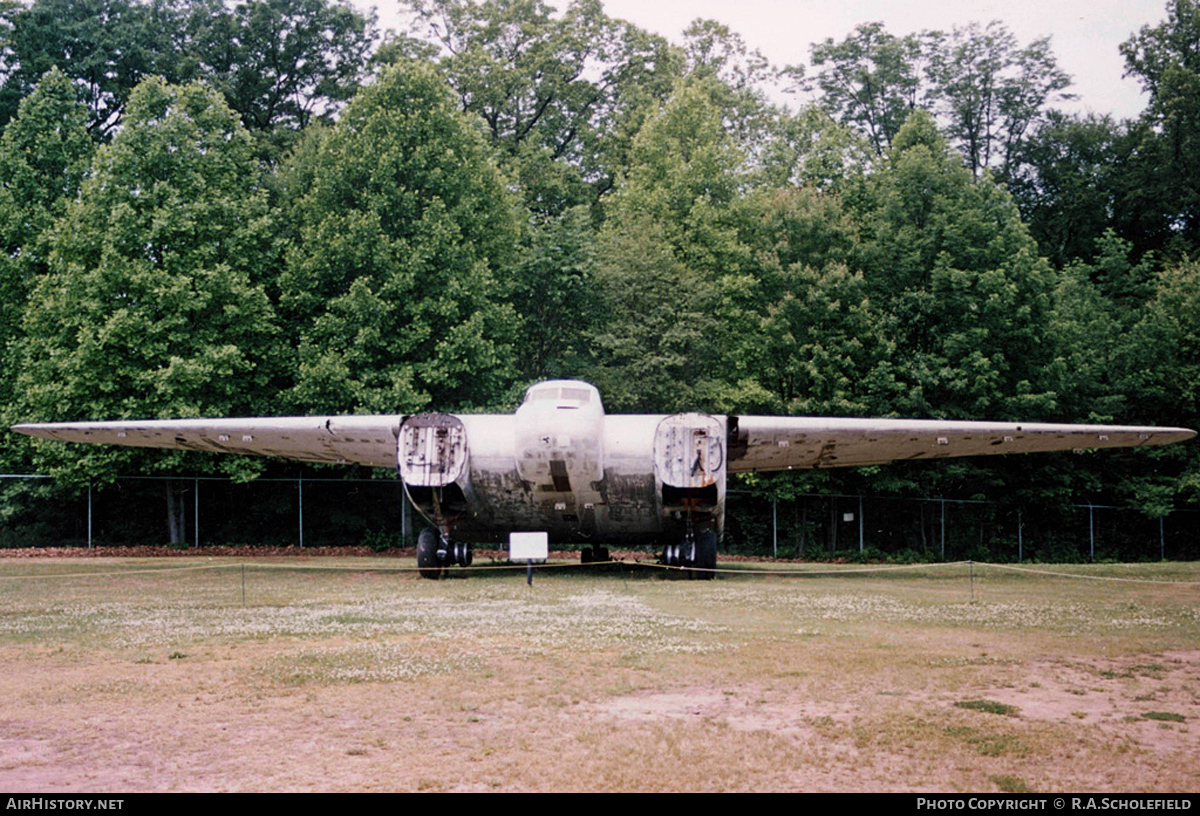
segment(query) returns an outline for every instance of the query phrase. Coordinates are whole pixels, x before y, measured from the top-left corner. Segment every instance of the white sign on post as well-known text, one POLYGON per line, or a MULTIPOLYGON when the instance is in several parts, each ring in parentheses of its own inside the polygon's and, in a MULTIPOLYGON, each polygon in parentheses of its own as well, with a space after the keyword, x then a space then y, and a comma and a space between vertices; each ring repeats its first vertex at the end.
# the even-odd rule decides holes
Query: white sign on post
POLYGON ((527 562, 544 561, 548 559, 548 533, 543 532, 510 532, 509 549, 509 557, 512 562, 523 561, 527 562))

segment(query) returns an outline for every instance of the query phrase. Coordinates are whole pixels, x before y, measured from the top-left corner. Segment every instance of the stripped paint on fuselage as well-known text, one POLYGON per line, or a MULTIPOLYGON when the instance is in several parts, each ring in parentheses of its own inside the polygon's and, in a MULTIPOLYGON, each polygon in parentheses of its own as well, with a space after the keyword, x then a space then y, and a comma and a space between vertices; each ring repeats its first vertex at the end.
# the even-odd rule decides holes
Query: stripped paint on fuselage
POLYGON ((700 414, 673 415, 607 416, 596 387, 580 381, 554 380, 532 386, 515 415, 464 415, 426 414, 407 418, 401 429, 399 473, 415 506, 435 524, 440 516, 450 535, 461 540, 495 541, 511 530, 545 530, 553 542, 606 542, 653 543, 665 536, 678 538, 691 530, 711 529, 719 534, 723 523, 725 472, 724 419, 700 414), (454 427, 461 426, 464 432, 455 436, 454 427))

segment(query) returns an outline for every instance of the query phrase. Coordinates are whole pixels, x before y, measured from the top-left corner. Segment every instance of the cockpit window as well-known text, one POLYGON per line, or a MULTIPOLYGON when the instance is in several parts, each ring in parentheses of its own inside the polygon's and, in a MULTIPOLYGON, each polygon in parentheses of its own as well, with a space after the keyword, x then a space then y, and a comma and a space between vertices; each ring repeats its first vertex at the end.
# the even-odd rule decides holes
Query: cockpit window
POLYGON ((578 387, 545 385, 533 388, 526 392, 525 402, 532 402, 557 401, 561 403, 566 402, 575 403, 571 407, 590 404, 593 394, 593 390, 578 387))
POLYGON ((588 389, 572 388, 567 387, 562 389, 562 399, 577 401, 581 403, 586 403, 590 402, 591 393, 588 389))

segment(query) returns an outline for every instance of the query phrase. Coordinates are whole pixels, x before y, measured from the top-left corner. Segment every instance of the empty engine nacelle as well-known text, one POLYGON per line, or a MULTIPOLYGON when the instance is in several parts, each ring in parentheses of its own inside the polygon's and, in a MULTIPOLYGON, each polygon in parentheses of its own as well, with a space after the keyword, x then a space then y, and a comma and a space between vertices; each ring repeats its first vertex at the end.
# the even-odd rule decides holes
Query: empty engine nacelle
POLYGON ((725 424, 713 416, 695 413, 670 415, 660 421, 655 432, 654 455, 656 474, 663 484, 672 488, 693 489, 708 488, 725 481, 725 424))
POLYGON ((398 442, 398 470, 400 477, 406 485, 414 487, 443 487, 459 480, 466 472, 468 455, 466 430, 461 420, 453 415, 440 413, 426 413, 412 416, 406 419, 401 427, 398 442))

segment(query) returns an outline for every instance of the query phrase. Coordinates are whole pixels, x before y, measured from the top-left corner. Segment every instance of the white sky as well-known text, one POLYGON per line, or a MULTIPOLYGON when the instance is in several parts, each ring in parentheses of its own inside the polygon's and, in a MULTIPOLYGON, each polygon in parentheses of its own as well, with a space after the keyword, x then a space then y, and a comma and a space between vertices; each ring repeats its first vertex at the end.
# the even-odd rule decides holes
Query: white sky
MULTIPOLYGON (((697 17, 722 21, 776 65, 808 63, 810 44, 830 38, 840 42, 861 22, 882 21, 889 32, 897 36, 927 29, 949 29, 969 22, 1003 21, 1021 45, 1048 34, 1060 66, 1075 80, 1070 90, 1081 98, 1068 106, 1072 110, 1111 114, 1118 118, 1132 118, 1141 112, 1146 102, 1135 79, 1123 79, 1124 63, 1117 46, 1144 25, 1156 25, 1166 17, 1166 0, 603 0, 607 15, 628 20, 678 43, 684 28, 697 17)), ((353 0, 361 6, 375 5, 382 28, 400 26, 397 0, 353 0)))

